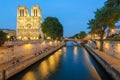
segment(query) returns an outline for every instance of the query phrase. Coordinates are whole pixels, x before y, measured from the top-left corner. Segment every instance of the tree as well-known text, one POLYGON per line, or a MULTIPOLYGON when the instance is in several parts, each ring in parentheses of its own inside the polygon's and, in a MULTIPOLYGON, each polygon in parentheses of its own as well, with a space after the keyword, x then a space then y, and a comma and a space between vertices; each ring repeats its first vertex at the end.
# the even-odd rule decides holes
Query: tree
POLYGON ((42 30, 45 36, 45 38, 50 37, 53 39, 61 39, 63 36, 63 26, 62 25, 56 17, 47 17, 42 24, 42 30))
POLYGON ((100 37, 100 51, 103 51, 103 41, 104 43, 103 39, 105 32, 107 28, 113 28, 115 24, 119 19, 120 17, 119 12, 120 14, 120 8, 112 7, 108 7, 104 6, 104 7, 100 9, 97 9, 96 13, 95 11, 95 19, 90 20, 88 24, 89 24, 89 28, 91 29, 91 33, 95 33, 99 35, 100 37))
POLYGON ((88 29, 90 29, 90 33, 91 35, 96 34, 100 36, 100 42, 101 46, 100 44, 100 50, 103 51, 103 39, 105 31, 105 28, 107 27, 103 26, 101 27, 99 23, 96 19, 93 19, 89 21, 88 25, 89 25, 88 29))
POLYGON ((84 31, 80 31, 80 33, 74 35, 73 38, 77 38, 82 39, 86 37, 87 35, 88 34, 84 31))
POLYGON ((98 34, 100 37, 100 51, 103 51, 103 43, 104 43, 103 39, 105 32, 107 28, 114 28, 115 22, 116 24, 118 20, 119 22, 120 16, 120 0, 107 0, 105 3, 105 7, 104 5, 101 9, 97 9, 97 11, 95 13, 95 18, 90 20, 89 21, 88 25, 90 26, 88 28, 90 29, 90 33, 93 34, 98 34))
POLYGON ((86 37, 87 35, 88 34, 84 31, 82 31, 78 34, 80 34, 80 39, 82 39, 86 37))
POLYGON ((7 33, 6 33, 1 30, 0 31, 0 46, 2 46, 7 39, 6 37, 7 35, 7 33))
POLYGON ((120 0, 108 0, 105 2, 105 6, 110 7, 119 7, 120 5, 120 0))
POLYGON ((89 33, 93 35, 94 34, 98 34, 99 35, 101 31, 100 32, 100 27, 98 21, 95 19, 91 19, 90 21, 89 19, 88 25, 89 25, 88 29, 90 29, 90 32, 89 33))

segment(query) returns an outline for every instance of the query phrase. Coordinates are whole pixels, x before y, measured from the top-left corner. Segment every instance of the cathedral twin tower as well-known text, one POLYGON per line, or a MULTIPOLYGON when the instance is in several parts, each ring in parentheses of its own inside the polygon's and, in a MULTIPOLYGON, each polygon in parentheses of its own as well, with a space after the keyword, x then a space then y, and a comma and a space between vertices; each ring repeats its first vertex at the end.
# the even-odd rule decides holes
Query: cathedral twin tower
POLYGON ((30 15, 27 7, 23 6, 19 6, 17 12, 17 28, 16 33, 18 41, 19 40, 38 40, 38 39, 43 37, 42 30, 41 31, 42 16, 41 11, 39 7, 40 6, 33 6, 31 10, 31 15, 30 15))

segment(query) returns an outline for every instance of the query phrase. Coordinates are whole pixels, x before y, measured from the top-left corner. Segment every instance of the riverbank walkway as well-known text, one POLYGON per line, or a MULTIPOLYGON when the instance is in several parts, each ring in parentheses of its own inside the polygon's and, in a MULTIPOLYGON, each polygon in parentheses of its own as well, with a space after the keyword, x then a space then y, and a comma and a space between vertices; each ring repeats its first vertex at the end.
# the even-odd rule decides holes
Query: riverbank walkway
POLYGON ((5 78, 7 79, 17 73, 31 65, 36 62, 45 57, 51 53, 58 49, 64 45, 64 43, 61 44, 56 46, 49 46, 40 51, 40 52, 28 55, 23 56, 16 59, 10 61, 6 63, 0 64, 0 80, 3 80, 3 74, 4 76, 3 71, 5 71, 5 75, 6 77, 5 78))
POLYGON ((108 54, 110 53, 105 53, 104 51, 100 51, 97 49, 92 48, 88 45, 85 45, 89 48, 90 52, 91 52, 91 51, 101 59, 106 63, 104 64, 110 65, 108 66, 118 74, 116 75, 115 73, 114 76, 120 76, 120 59, 117 58, 112 55, 108 54))

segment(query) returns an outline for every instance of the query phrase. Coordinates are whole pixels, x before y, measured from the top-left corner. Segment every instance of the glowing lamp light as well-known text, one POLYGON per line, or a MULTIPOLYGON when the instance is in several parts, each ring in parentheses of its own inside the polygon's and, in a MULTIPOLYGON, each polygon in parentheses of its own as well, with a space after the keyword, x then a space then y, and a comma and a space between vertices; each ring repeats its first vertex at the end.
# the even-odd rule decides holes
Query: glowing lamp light
POLYGON ((106 39, 106 36, 104 36, 104 39, 106 39))
POLYGON ((95 38, 96 37, 99 35, 95 34, 95 38))
POLYGON ((51 40, 51 37, 47 37, 48 40, 51 40))
POLYGON ((46 44, 45 40, 43 43, 42 41, 42 45, 45 45, 46 44))
POLYGON ((117 46, 120 51, 120 43, 118 44, 117 45, 117 46))
POLYGON ((26 37, 24 37, 23 40, 28 40, 28 38, 26 37))
POLYGON ((50 41, 49 43, 52 47, 52 43, 54 42, 50 41))
POLYGON ((111 32, 114 33, 116 31, 113 29, 111 29, 111 32))
POLYGON ((7 38, 9 39, 10 37, 8 34, 7 38))
POLYGON ((38 40, 40 38, 37 37, 36 39, 38 40))
POLYGON ((60 44, 60 41, 58 41, 58 44, 60 44))
POLYGON ((28 44, 30 43, 24 45, 25 50, 26 49, 30 49, 32 46, 32 44, 28 44))
POLYGON ((55 39, 54 43, 57 44, 57 41, 55 39))
POLYGON ((105 48, 108 49, 110 48, 110 43, 106 42, 105 43, 105 48))
POLYGON ((20 39, 21 39, 21 36, 17 37, 20 39))

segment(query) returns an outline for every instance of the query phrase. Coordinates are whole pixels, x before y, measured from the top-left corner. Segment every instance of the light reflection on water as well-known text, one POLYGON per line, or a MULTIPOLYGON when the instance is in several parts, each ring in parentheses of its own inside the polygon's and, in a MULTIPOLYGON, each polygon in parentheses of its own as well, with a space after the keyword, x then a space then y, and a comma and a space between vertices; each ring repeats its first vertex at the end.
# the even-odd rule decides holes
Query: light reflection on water
POLYGON ((32 71, 27 72, 23 77, 22 80, 36 80, 35 73, 32 71))
POLYGON ((54 54, 52 55, 47 59, 43 61, 39 64, 38 70, 38 74, 35 74, 34 71, 27 72, 23 77, 22 80, 37 80, 35 76, 35 75, 39 75, 40 76, 39 79, 41 77, 42 80, 47 79, 45 78, 49 77, 50 74, 54 72, 55 72, 60 60, 60 55, 61 57, 62 50, 61 49, 59 50, 54 54))
POLYGON ((66 53, 67 49, 66 47, 63 47, 63 53, 66 53))
POLYGON ((76 62, 78 55, 78 47, 76 46, 74 46, 74 59, 76 62))
POLYGON ((88 66, 88 68, 95 80, 101 80, 101 79, 95 68, 91 62, 89 58, 88 52, 84 49, 83 50, 85 59, 88 66))
POLYGON ((49 69, 47 61, 43 61, 39 66, 39 71, 40 77, 41 75, 44 79, 44 77, 49 75, 49 69))
MULTIPOLYGON (((96 64, 96 66, 93 65, 93 62, 91 62, 91 58, 87 52, 80 47, 76 46, 67 46, 62 48, 56 52, 52 54, 48 57, 40 61, 24 71, 19 74, 16 75, 9 80, 101 80, 102 78, 99 76, 98 72, 97 72, 95 67, 99 65, 96 64)), ((107 77, 105 73, 100 73, 107 77)), ((111 80, 109 79, 103 79, 104 80, 111 80)), ((99 69, 99 71, 103 71, 101 70, 99 69)))
POLYGON ((74 46, 74 56, 77 56, 78 52, 78 47, 76 46, 74 46))

